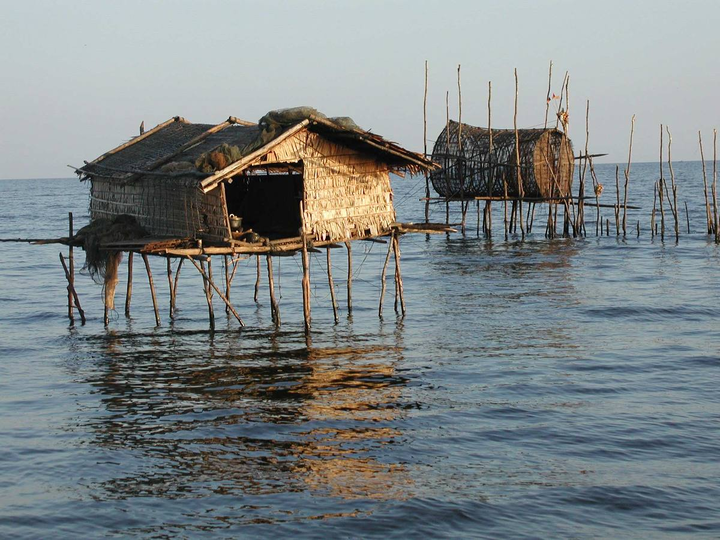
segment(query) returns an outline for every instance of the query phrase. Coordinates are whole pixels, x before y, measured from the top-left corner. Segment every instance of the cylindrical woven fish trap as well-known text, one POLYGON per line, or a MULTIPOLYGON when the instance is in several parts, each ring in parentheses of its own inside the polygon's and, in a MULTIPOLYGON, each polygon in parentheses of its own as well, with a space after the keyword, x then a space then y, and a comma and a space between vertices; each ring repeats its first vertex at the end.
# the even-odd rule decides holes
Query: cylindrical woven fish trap
MULTIPOLYGON (((431 173, 431 181, 436 192, 444 197, 504 197, 506 193, 509 198, 518 197, 517 160, 515 146, 515 130, 490 130, 451 121, 436 139, 431 159, 443 167, 431 173)), ((549 198, 570 196, 574 167, 572 143, 566 135, 557 129, 519 129, 518 134, 522 196, 528 198, 549 198)))

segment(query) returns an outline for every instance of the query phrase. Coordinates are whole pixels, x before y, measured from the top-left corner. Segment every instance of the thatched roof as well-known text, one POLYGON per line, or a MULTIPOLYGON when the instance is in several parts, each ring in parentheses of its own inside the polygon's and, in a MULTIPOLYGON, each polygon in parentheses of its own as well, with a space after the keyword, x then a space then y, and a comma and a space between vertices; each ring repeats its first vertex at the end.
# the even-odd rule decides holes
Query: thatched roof
MULTIPOLYGON (((417 172, 433 168, 434 164, 422 155, 405 149, 379 136, 359 128, 350 121, 328 119, 316 111, 306 114, 299 120, 296 114, 290 116, 292 122, 266 124, 270 113, 261 119, 261 124, 255 124, 232 117, 220 124, 193 124, 180 117, 175 117, 138 136, 84 165, 77 173, 84 178, 98 177, 126 182, 142 176, 176 176, 180 180, 196 183, 206 192, 223 180, 240 172, 289 136, 305 128, 331 140, 376 156, 379 162, 385 163, 391 170, 417 172), (215 170, 200 167, 195 164, 212 153, 224 149, 231 149, 233 158, 215 170)), ((310 108, 289 109, 289 111, 306 111, 310 108)))

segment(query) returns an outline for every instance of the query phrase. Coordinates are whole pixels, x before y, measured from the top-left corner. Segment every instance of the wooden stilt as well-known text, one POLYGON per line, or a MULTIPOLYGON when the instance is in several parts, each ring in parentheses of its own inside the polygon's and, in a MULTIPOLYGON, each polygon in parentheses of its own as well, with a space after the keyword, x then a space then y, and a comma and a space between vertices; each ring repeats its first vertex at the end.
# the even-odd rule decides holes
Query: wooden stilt
POLYGON ((72 289, 74 288, 74 259, 73 246, 72 244, 74 236, 73 215, 70 211, 68 215, 69 221, 69 231, 68 242, 69 246, 68 251, 69 276, 68 299, 68 315, 71 325, 74 325, 74 320, 73 307, 74 301, 72 293, 72 289))
POLYGON ((486 201, 485 207, 486 217, 486 233, 488 238, 492 237, 492 201, 486 201))
POLYGON ((507 204, 508 200, 507 183, 505 179, 503 179, 504 191, 504 197, 503 201, 504 207, 504 226, 505 240, 508 241, 508 234, 509 230, 508 225, 508 211, 507 204))
POLYGON ((380 318, 382 318, 382 314, 384 297, 386 289, 386 279, 387 269, 389 262, 391 254, 394 249, 394 245, 395 231, 391 235, 390 241, 388 243, 388 249, 385 260, 382 270, 381 275, 381 289, 379 305, 378 314, 380 318))
MULTIPOLYGON (((394 312, 399 315, 399 297, 400 295, 398 278, 397 273, 397 264, 396 266, 394 276, 394 312)), ((391 243, 394 249, 394 244, 392 241, 391 243)))
POLYGON ((124 312, 126 317, 130 317, 130 309, 132 293, 133 283, 133 258, 134 254, 131 250, 128 254, 127 277, 126 297, 125 304, 125 308, 124 312))
POLYGON ((301 229, 302 239, 302 261, 303 275, 302 282, 303 300, 304 320, 305 332, 310 333, 311 318, 310 297, 310 281, 309 258, 307 246, 307 239, 305 233, 301 229))
POLYGON ((269 291, 271 307, 271 316, 272 320, 276 327, 280 327, 281 321, 279 311, 279 306, 275 296, 274 281, 272 258, 270 255, 266 255, 267 263, 267 267, 269 287, 269 291))
POLYGON ((331 298, 332 306, 333 310, 334 320, 336 324, 339 322, 338 311, 338 305, 336 297, 332 273, 331 252, 331 248, 327 246, 327 266, 328 280, 331 298))
POLYGON ((654 237, 656 228, 655 225, 656 208, 657 198, 657 182, 654 185, 654 191, 653 208, 651 214, 650 226, 651 230, 651 238, 654 237))
POLYGON ((180 258, 175 272, 174 282, 172 290, 172 296, 171 303, 172 301, 173 316, 177 309, 177 293, 180 273, 184 260, 183 258, 180 258))
POLYGON ((352 259, 352 249, 350 241, 346 241, 345 244, 347 252, 347 262, 348 260, 347 269, 348 267, 347 276, 347 303, 348 315, 352 315, 352 280, 353 276, 352 259))
POLYGON ((78 296, 73 284, 68 267, 66 264, 62 253, 59 253, 61 263, 63 267, 66 278, 68 282, 68 287, 69 291, 73 298, 74 304, 78 311, 80 315, 81 319, 81 324, 84 325, 86 324, 86 319, 85 314, 80 304, 78 296))
POLYGON ((713 221, 711 216, 710 205, 710 199, 708 189, 708 185, 702 140, 701 131, 698 131, 699 144, 700 148, 700 152, 702 167, 702 171, 704 187, 704 191, 706 215, 706 221, 707 233, 710 234, 713 232, 713 221))
POLYGON ((155 318, 156 322, 156 326, 160 326, 160 319, 155 289, 151 270, 147 254, 143 253, 142 256, 148 277, 149 284, 151 293, 155 318))
POLYGON ((206 283, 211 287, 212 287, 221 299, 226 305, 230 306, 230 311, 235 317, 239 323, 241 327, 244 327, 245 325, 236 310, 232 306, 228 300, 220 290, 209 277, 204 270, 200 264, 189 256, 186 258, 191 261, 191 262, 202 276, 205 284, 206 283))
MULTIPOLYGON (((225 279, 225 295, 230 301, 230 290, 231 286, 229 265, 229 259, 230 259, 228 255, 224 255, 223 262, 224 271, 225 279)), ((229 309, 226 304, 225 309, 226 313, 229 314, 229 309)))
POLYGON ((167 275, 169 290, 169 317, 171 320, 175 318, 174 293, 174 285, 172 269, 171 260, 169 256, 166 259, 166 267, 167 275))
POLYGON ((530 218, 530 221, 528 229, 528 233, 532 232, 532 228, 534 223, 534 219, 536 206, 536 203, 532 203, 532 210, 530 218))
POLYGON ((207 277, 205 285, 206 285, 206 292, 209 312, 210 324, 213 331, 215 328, 215 321, 213 301, 213 290, 210 284, 213 280, 212 265, 212 258, 208 256, 207 261, 207 277))
POLYGON ((398 294, 400 301, 401 312, 403 317, 404 317, 406 313, 406 309, 404 297, 404 293, 402 277, 401 273, 400 260, 400 255, 399 240, 398 235, 395 235, 393 241, 394 248, 395 268, 396 278, 398 290, 398 294))
POLYGON ((467 212, 469 207, 470 201, 461 201, 462 219, 462 223, 461 225, 462 229, 462 233, 464 236, 466 229, 466 220, 467 212))
POLYGON ((259 291, 261 275, 261 270, 260 255, 256 255, 256 280, 254 292, 254 302, 258 304, 259 291))
MULTIPOLYGON (((427 148, 427 106, 428 84, 428 63, 426 59, 425 64, 425 82, 424 89, 423 112, 423 139, 424 157, 428 157, 427 148)), ((426 223, 429 222, 429 200, 430 196, 429 179, 429 175, 426 170, 425 175, 425 193, 426 197, 425 206, 425 219, 426 223)))

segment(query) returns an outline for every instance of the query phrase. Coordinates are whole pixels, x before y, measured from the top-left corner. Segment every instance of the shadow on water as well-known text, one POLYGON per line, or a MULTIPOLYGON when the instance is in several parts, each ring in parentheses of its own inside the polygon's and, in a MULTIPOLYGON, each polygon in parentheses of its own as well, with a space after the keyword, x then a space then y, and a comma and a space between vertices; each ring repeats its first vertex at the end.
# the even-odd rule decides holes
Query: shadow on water
MULTIPOLYGON (((97 501, 149 496, 164 499, 212 499, 214 507, 226 505, 216 500, 304 492, 340 500, 404 500, 413 483, 404 464, 389 462, 384 447, 403 442, 402 421, 409 406, 403 393, 408 379, 396 373, 396 365, 403 360, 402 331, 393 325, 394 332, 385 336, 390 343, 378 344, 377 336, 370 336, 320 335, 323 345, 315 345, 301 334, 262 331, 238 332, 176 332, 167 333, 107 332, 106 336, 89 338, 83 347, 93 351, 92 370, 80 381, 93 387, 101 406, 80 429, 92 434, 91 444, 108 453, 122 455, 123 472, 86 485, 97 501)), ((266 511, 262 511, 262 520, 275 519, 266 511)))

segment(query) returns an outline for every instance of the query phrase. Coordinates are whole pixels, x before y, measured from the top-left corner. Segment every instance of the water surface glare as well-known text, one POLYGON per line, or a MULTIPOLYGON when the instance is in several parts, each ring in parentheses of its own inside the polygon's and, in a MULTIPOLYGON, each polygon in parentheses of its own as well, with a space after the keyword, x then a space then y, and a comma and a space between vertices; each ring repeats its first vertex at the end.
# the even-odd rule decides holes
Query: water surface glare
MULTIPOLYGON (((344 311, 346 263, 343 250, 333 251, 334 274, 341 307, 341 323, 334 325, 322 253, 312 256, 313 333, 308 341, 303 334, 299 258, 275 258, 283 328, 273 331, 264 273, 259 306, 253 302, 255 260, 241 261, 231 297, 248 326, 242 333, 217 301, 218 331, 209 333, 201 279, 193 267, 182 267, 178 319, 168 323, 164 260, 152 260, 163 324, 155 329, 147 281, 136 264, 131 319, 122 314, 126 267, 122 264, 117 306, 108 330, 102 324, 101 287, 84 274, 78 277, 78 293, 89 318, 87 326, 67 327, 65 286, 56 245, 0 244, 0 538, 111 537, 166 538, 309 537, 573 537, 673 538, 720 536, 720 337, 716 329, 720 313, 720 251, 703 232, 704 204, 699 163, 677 163, 680 205, 687 199, 692 232, 688 236, 683 212, 680 242, 649 237, 655 164, 633 164, 629 196, 643 210, 630 212, 628 237, 595 237, 595 209, 586 209, 588 238, 546 240, 542 224, 546 210, 538 206, 534 232, 525 240, 503 238, 501 205, 495 205, 493 241, 477 238, 473 206, 467 235, 408 235, 400 241, 408 317, 394 316, 391 280, 382 321, 377 316, 379 277, 386 250, 383 244, 355 243, 354 317, 344 311)), ((87 186, 72 179, 1 181, 0 238, 65 236, 69 210, 80 227, 87 222, 87 186)), ((400 220, 422 221, 424 178, 393 179, 400 220)), ((614 201, 614 166, 598 166, 606 203, 614 201)), ((444 220, 445 206, 433 206, 431 219, 444 220)))

